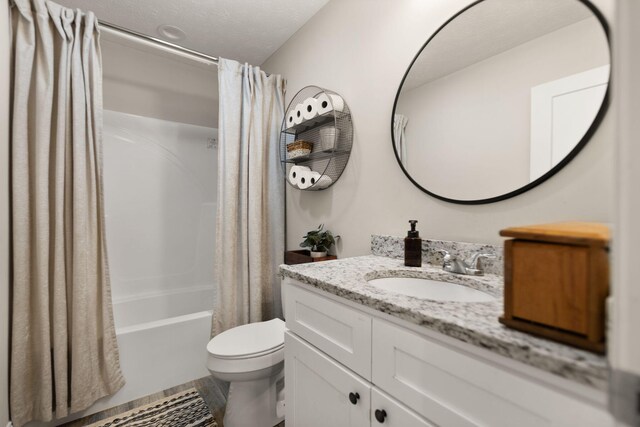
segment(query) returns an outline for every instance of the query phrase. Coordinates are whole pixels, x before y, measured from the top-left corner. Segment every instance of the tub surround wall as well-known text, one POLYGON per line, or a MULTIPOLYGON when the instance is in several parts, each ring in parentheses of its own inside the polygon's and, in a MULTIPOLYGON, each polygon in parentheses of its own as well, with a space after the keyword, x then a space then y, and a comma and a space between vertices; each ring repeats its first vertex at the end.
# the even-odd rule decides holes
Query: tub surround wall
POLYGON ((281 274, 337 296, 454 338, 562 377, 604 391, 607 387, 607 363, 605 357, 506 328, 497 321, 503 311, 503 277, 490 274, 478 277, 451 274, 430 266, 424 266, 420 268, 405 267, 402 260, 382 256, 371 255, 332 261, 280 267, 281 274), (406 296, 385 291, 368 284, 367 280, 383 277, 415 277, 442 280, 471 287, 488 293, 496 297, 494 301, 483 303, 440 302, 406 296))
POLYGON ((217 129, 127 114, 106 110, 104 114, 104 167, 106 223, 113 298, 115 304, 128 300, 202 289, 206 287, 210 289, 209 310, 213 305, 213 270, 211 265, 214 255, 217 178, 217 151, 209 145, 209 138, 217 136, 217 129))
MULTIPOLYGON (((614 194, 614 136, 615 111, 611 108, 593 138, 574 160, 550 180, 523 195, 498 203, 474 206, 455 205, 437 200, 423 193, 406 178, 398 165, 392 148, 390 126, 393 103, 400 82, 411 60, 431 34, 450 17, 473 0, 453 0, 373 2, 343 0, 330 2, 263 64, 265 71, 286 75, 288 82, 288 102, 299 89, 310 84, 333 88, 348 100, 353 115, 354 141, 352 154, 340 182, 325 191, 304 192, 287 188, 287 248, 295 248, 306 231, 321 223, 342 236, 337 252, 341 258, 369 253, 371 231, 400 236, 406 233, 408 219, 417 219, 420 232, 435 239, 500 243, 499 230, 508 226, 569 220, 611 222, 613 218, 614 194)), ((614 0, 593 0, 594 4, 611 20, 614 0)))

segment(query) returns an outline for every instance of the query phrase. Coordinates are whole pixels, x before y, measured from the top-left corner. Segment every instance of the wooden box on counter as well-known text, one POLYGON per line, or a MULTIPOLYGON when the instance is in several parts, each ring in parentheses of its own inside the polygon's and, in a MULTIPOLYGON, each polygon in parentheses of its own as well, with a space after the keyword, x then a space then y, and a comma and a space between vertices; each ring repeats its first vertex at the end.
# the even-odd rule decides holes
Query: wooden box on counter
POLYGON ((505 276, 504 315, 499 321, 509 327, 599 353, 605 352, 605 301, 609 291, 609 274, 608 251, 610 236, 609 229, 603 224, 578 222, 560 223, 508 228, 501 231, 499 235, 513 238, 505 242, 504 254, 505 276))
POLYGON ((314 258, 310 256, 310 250, 297 250, 295 251, 285 251, 285 264, 290 265, 305 263, 334 260, 338 257, 333 255, 328 255, 324 257, 318 257, 314 258))

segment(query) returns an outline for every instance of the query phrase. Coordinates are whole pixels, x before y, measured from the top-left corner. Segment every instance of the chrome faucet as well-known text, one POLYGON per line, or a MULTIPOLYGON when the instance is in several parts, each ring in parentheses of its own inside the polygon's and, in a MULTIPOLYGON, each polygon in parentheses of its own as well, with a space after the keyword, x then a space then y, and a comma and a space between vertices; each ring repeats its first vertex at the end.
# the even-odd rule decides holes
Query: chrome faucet
POLYGON ((442 249, 436 249, 436 251, 441 253, 444 255, 443 260, 443 270, 449 272, 457 274, 472 275, 480 276, 484 274, 484 269, 480 261, 482 259, 495 259, 496 257, 494 254, 478 252, 471 257, 468 262, 452 256, 448 251, 442 249))

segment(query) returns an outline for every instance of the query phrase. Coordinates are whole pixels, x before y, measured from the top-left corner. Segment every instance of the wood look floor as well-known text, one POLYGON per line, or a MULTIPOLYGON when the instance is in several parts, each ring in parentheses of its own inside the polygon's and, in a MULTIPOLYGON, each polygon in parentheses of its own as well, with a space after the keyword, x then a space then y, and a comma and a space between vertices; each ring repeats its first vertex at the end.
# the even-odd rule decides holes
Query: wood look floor
MULTIPOLYGON (((223 422, 224 411, 226 404, 229 387, 229 383, 221 381, 209 376, 196 380, 162 391, 144 397, 103 411, 63 425, 62 427, 81 427, 131 410, 140 407, 144 406, 152 402, 172 395, 191 388, 195 388, 200 394, 209 407, 214 418, 220 427, 224 427, 223 422)), ((286 423, 282 422, 276 427, 284 427, 286 423)))

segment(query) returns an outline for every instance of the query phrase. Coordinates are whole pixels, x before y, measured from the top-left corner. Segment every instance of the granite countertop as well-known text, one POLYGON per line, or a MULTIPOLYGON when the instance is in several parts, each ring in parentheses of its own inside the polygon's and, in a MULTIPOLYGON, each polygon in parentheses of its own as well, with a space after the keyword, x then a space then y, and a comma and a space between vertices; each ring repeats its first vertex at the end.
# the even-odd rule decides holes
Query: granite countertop
POLYGON ((402 260, 376 255, 371 255, 324 262, 280 266, 281 274, 327 292, 471 344, 574 381, 602 390, 606 390, 608 381, 606 357, 506 328, 497 319, 503 312, 503 280, 501 276, 490 274, 483 276, 468 276, 452 274, 432 266, 424 266, 420 268, 405 267, 402 260), (441 280, 471 287, 493 295, 496 299, 490 302, 475 302, 471 303, 434 301, 397 294, 369 285, 367 280, 383 277, 417 277, 441 280))

